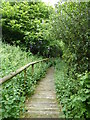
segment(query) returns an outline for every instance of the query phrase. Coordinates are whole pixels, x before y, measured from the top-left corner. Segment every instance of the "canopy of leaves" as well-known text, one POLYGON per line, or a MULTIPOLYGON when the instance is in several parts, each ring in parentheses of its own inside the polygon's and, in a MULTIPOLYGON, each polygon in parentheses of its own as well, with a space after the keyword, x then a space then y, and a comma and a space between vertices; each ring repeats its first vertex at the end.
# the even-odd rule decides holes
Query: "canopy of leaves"
MULTIPOLYGON (((51 27, 49 20, 50 13, 51 14, 52 14, 54 10, 51 6, 47 6, 45 3, 41 2, 3 2, 2 5, 2 10, 1 8, 2 16, 2 20, 1 18, 2 26, 2 31, 3 41, 8 42, 10 44, 15 44, 20 46, 24 49, 25 48, 27 50, 31 50, 32 53, 35 54, 39 53, 40 54, 44 56, 50 55, 49 54, 52 50, 53 48, 54 52, 56 48, 58 49, 60 47, 55 46, 55 47, 51 47, 53 46, 56 44, 52 45, 50 44, 53 42, 51 38, 50 37, 49 30, 51 27), (50 49, 51 48, 51 51, 49 51, 50 49)), ((60 51, 62 49, 58 50, 60 51)), ((51 53, 52 55, 53 53, 53 52, 51 53)))

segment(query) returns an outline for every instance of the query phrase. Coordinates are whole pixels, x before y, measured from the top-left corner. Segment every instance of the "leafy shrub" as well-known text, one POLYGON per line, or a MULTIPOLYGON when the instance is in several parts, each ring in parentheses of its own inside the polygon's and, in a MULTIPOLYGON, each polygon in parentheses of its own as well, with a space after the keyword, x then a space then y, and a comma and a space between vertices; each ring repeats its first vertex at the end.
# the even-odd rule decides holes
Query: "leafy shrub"
MULTIPOLYGON (((24 79, 24 72, 22 72, 16 76, 4 83, 3 82, 2 89, 2 95, 1 99, 2 107, 2 118, 7 118, 12 117, 16 118, 19 117, 21 111, 24 112, 25 110, 24 102, 25 102, 27 94, 28 95, 32 95, 35 88, 35 86, 38 80, 40 80, 40 78, 44 76, 46 71, 50 64, 49 62, 49 64, 46 62, 42 62, 44 63, 39 63, 35 65, 34 66, 34 72, 33 77, 31 71, 31 67, 28 68, 26 72, 27 72, 26 79, 24 79)), ((31 52, 27 53, 23 51, 18 47, 8 45, 4 44, 0 44, 0 54, 2 58, 1 57, 1 62, 0 77, 4 77, 4 76, 9 74, 9 73, 14 71, 19 68, 27 64, 28 63, 33 61, 43 59, 41 58, 36 57, 38 56, 34 56, 30 53, 31 52)), ((0 87, 1 89, 1 85, 0 87)))
POLYGON ((72 117, 73 118, 88 118, 90 117, 89 115, 90 107, 86 107, 90 105, 90 100, 89 102, 90 97, 89 88, 90 73, 89 64, 89 21, 89 12, 90 2, 82 2, 78 1, 76 2, 62 2, 64 3, 58 2, 58 3, 55 7, 55 12, 52 16, 51 18, 52 22, 52 28, 50 32, 54 40, 59 41, 63 43, 62 50, 63 48, 63 54, 62 59, 63 57, 63 62, 59 61, 56 62, 56 87, 58 95, 59 101, 60 99, 63 106, 63 110, 66 116, 66 118, 72 117))
POLYGON ((60 53, 60 50, 62 53, 62 51, 58 43, 50 37, 50 32, 52 25, 51 27, 49 16, 53 13, 54 9, 53 7, 49 6, 48 7, 45 3, 38 1, 40 2, 34 2, 36 1, 28 2, 24 1, 22 2, 2 2, 1 13, 2 11, 2 17, 1 21, 2 25, 2 34, 3 42, 6 42, 12 45, 19 45, 21 48, 26 50, 27 52, 28 50, 30 51, 34 54, 39 54, 44 56, 47 57, 55 56, 60 53), (56 53, 52 51, 56 51, 58 53, 56 54, 54 54, 56 53))
POLYGON ((76 74, 73 72, 76 71, 81 74, 89 69, 89 64, 88 66, 89 60, 89 30, 88 23, 89 15, 88 17, 89 9, 89 2, 70 2, 66 2, 62 4, 60 3, 57 4, 55 9, 56 11, 52 16, 51 21, 52 19, 52 24, 51 35, 53 38, 54 39, 60 42, 62 41, 64 43, 63 56, 64 60, 68 63, 68 68, 71 69, 72 67, 73 71, 72 74, 76 74))
POLYGON ((90 73, 88 72, 86 72, 86 73, 82 75, 83 74, 77 74, 77 79, 72 78, 72 77, 67 75, 67 72, 68 68, 66 63, 60 60, 56 60, 55 73, 55 81, 56 87, 57 97, 59 101, 59 102, 62 106, 63 111, 67 119, 68 118, 89 118, 90 116, 89 117, 90 106, 89 108, 90 104, 90 90, 89 92, 90 86, 90 73))

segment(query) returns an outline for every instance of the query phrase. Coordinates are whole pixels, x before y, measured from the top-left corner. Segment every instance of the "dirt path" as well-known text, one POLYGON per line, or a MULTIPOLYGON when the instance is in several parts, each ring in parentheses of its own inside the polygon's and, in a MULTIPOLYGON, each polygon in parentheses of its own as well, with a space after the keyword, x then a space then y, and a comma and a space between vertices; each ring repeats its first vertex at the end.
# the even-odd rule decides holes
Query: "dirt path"
POLYGON ((60 119, 63 115, 63 113, 61 111, 61 107, 59 106, 58 105, 56 98, 55 88, 54 79, 54 70, 52 66, 48 71, 46 77, 42 79, 39 83, 36 88, 35 93, 30 99, 26 101, 26 107, 28 111, 26 112, 24 117, 27 118, 59 118, 60 116, 60 119))

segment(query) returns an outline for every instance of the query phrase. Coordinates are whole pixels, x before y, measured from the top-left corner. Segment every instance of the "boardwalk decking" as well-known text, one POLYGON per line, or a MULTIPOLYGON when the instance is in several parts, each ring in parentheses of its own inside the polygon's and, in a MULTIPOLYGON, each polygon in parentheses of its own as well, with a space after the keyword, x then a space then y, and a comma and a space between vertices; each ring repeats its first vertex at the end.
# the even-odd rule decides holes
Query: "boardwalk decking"
POLYGON ((59 118, 60 116, 60 119, 63 115, 62 111, 61 110, 61 106, 58 105, 56 98, 55 88, 54 79, 54 69, 52 66, 48 71, 46 77, 42 79, 39 83, 36 88, 35 93, 31 98, 26 101, 26 105, 27 111, 24 116, 26 118, 59 118))

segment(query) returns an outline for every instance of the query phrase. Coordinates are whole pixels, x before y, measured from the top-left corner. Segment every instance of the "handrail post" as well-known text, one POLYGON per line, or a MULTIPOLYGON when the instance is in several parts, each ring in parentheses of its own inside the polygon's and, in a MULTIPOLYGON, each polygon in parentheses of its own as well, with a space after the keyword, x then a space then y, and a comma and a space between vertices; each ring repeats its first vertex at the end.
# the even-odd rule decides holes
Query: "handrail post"
POLYGON ((26 82, 26 77, 27 79, 26 74, 26 69, 24 69, 24 86, 26 82))
POLYGON ((42 60, 41 60, 29 63, 22 67, 18 69, 14 72, 12 72, 8 75, 3 77, 4 78, 0 78, 0 85, 7 81, 8 80, 12 78, 23 71, 24 71, 24 81, 26 81, 26 70, 31 64, 32 66, 32 75, 33 77, 34 69, 34 64, 40 63, 41 62, 49 60, 47 58, 42 60))
POLYGON ((34 64, 32 64, 32 75, 33 77, 34 69, 34 64))

